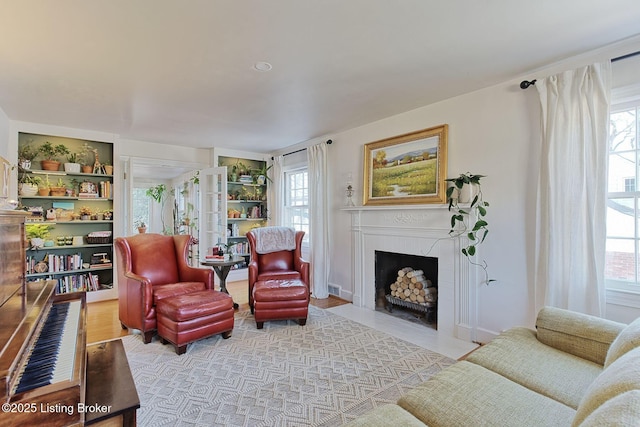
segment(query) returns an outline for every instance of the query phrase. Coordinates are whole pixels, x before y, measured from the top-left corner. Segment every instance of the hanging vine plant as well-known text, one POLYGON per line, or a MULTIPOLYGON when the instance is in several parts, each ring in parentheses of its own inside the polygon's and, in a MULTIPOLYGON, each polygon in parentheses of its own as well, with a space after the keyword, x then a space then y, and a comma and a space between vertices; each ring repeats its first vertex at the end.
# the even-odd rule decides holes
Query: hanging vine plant
POLYGON ((452 212, 449 235, 452 237, 466 236, 468 240, 467 245, 461 249, 462 254, 465 255, 471 264, 481 267, 485 273, 485 283, 488 284, 496 280, 494 279, 489 279, 486 260, 479 263, 472 260, 477 251, 477 246, 484 242, 489 232, 487 219, 486 219, 489 202, 484 201, 480 181, 485 175, 461 174, 455 178, 445 180, 454 184, 446 190, 449 211, 452 212), (466 185, 470 195, 470 203, 467 205, 461 196, 466 185))

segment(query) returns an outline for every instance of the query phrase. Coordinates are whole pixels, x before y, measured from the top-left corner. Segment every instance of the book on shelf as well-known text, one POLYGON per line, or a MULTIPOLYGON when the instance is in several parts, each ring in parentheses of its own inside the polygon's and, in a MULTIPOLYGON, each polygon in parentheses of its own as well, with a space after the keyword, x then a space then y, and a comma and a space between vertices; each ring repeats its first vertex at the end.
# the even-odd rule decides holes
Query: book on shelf
POLYGON ((90 193, 82 192, 78 194, 79 199, 80 198, 97 198, 99 197, 98 193, 90 193))
POLYGON ((108 262, 110 263, 106 263, 92 264, 91 263, 90 268, 97 268, 112 267, 112 263, 108 262))
POLYGON ((99 278, 96 274, 84 273, 83 274, 69 275, 57 279, 57 285, 56 290, 58 294, 86 291, 88 292, 92 291, 96 291, 100 289, 99 278))

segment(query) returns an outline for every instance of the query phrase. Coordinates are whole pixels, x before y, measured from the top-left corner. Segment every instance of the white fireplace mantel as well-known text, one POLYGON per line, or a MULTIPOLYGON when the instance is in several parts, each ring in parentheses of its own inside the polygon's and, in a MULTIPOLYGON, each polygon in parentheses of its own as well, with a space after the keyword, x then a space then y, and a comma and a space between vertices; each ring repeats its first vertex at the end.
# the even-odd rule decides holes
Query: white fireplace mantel
POLYGON ((470 287, 470 283, 477 283, 475 269, 470 269, 468 260, 461 254, 461 238, 453 238, 449 236, 450 216, 447 205, 421 205, 417 206, 370 206, 350 207, 342 209, 351 213, 353 291, 353 304, 375 311, 375 251, 379 250, 438 258, 438 333, 468 341, 474 341, 476 337, 477 317, 477 294, 475 285, 470 287))

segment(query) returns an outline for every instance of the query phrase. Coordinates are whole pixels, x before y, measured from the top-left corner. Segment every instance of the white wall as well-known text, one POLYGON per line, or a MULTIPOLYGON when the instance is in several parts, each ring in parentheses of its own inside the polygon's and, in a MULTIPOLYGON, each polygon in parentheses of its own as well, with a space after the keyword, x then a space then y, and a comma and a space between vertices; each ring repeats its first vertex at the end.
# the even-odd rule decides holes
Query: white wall
MULTIPOLYGON (((516 325, 533 326, 535 318, 533 295, 536 191, 539 165, 540 124, 540 107, 536 89, 521 90, 518 85, 522 79, 540 78, 598 60, 611 58, 621 54, 640 50, 640 44, 638 40, 565 61, 521 78, 398 115, 357 128, 309 141, 307 145, 331 138, 335 143, 329 147, 333 194, 330 284, 341 288, 343 297, 350 299, 352 290, 350 214, 340 210, 344 203, 346 174, 353 174, 355 184, 357 205, 362 203, 363 145, 369 142, 446 123, 449 127, 448 152, 448 176, 452 177, 465 172, 487 175, 482 181, 484 197, 491 204, 488 216, 490 234, 481 248, 480 256, 488 262, 490 277, 497 281, 490 285, 478 284, 478 338, 482 341, 489 339, 502 330, 516 325)), ((626 308, 617 316, 614 309, 607 317, 622 321, 632 316, 640 316, 640 310, 626 308)))

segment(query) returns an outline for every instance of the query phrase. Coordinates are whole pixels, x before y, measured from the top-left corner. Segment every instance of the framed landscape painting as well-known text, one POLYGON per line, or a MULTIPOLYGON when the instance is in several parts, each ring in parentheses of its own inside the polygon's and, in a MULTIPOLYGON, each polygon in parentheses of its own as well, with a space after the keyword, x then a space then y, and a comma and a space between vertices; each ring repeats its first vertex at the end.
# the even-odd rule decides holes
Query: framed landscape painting
POLYGON ((364 149, 364 190, 363 205, 383 205, 445 203, 446 198, 447 138, 448 127, 446 124, 435 127, 385 139, 365 144, 364 149))

